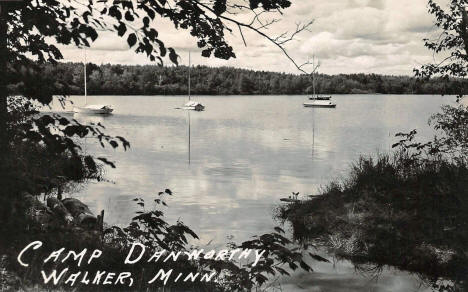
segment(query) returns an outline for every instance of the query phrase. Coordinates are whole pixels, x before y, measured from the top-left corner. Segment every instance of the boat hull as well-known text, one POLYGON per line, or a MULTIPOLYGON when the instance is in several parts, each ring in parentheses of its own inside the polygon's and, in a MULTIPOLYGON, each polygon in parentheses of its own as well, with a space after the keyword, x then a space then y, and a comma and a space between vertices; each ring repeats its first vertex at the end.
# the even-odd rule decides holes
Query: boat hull
POLYGON ((304 103, 304 107, 309 107, 326 108, 335 108, 336 106, 336 104, 324 104, 310 103, 306 103, 308 102, 304 103))
POLYGON ((99 109, 94 109, 83 107, 74 107, 73 110, 74 113, 89 114, 103 114, 103 115, 107 114, 111 114, 113 111, 113 109, 111 108, 99 109))
POLYGON ((202 111, 204 110, 204 106, 184 106, 183 109, 186 110, 202 111))

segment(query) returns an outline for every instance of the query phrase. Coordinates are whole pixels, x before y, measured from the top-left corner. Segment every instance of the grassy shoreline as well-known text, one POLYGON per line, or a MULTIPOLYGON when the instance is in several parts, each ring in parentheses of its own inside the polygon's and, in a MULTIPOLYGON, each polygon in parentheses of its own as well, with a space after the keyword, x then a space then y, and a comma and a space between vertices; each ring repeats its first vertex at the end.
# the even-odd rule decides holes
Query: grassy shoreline
POLYGON ((438 279, 449 279, 466 288, 468 269, 468 184, 468 164, 442 159, 436 160, 416 159, 404 150, 375 157, 362 157, 352 165, 349 176, 345 179, 329 183, 322 191, 320 195, 302 200, 293 199, 279 208, 279 218, 289 221, 293 227, 294 237, 301 241, 322 245, 338 257, 350 260, 358 267, 379 269, 386 265, 416 273, 436 285, 438 279))

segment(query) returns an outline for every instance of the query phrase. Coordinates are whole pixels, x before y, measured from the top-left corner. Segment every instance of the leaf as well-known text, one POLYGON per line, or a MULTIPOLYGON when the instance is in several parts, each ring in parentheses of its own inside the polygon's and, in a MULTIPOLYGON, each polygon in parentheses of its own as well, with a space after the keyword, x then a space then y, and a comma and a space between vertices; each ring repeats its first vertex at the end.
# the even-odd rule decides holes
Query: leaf
POLYGON ((152 28, 148 31, 147 35, 150 39, 150 40, 154 41, 158 35, 158 32, 153 28, 152 28))
POLYGON ((60 124, 60 125, 64 126, 69 124, 69 123, 68 119, 67 119, 63 117, 58 120, 60 124))
POLYGON ((313 271, 311 267, 306 263, 302 260, 301 259, 300 264, 301 268, 306 271, 309 272, 309 271, 313 271))
POLYGON ((127 29, 126 25, 122 22, 119 23, 121 24, 117 27, 118 35, 118 36, 122 37, 124 35, 127 30, 127 29))
POLYGON ((212 50, 213 49, 205 49, 203 50, 202 51, 202 56, 205 57, 210 57, 212 50))
POLYGON ((125 19, 128 21, 134 21, 134 17, 130 11, 126 11, 125 15, 125 19))
POLYGON ((159 47, 160 55, 164 57, 166 55, 167 51, 167 50, 163 42, 158 39, 155 39, 155 41, 158 45, 159 47))
POLYGON ((226 0, 215 0, 215 2, 213 8, 214 11, 216 15, 220 15, 226 11, 226 0))
POLYGON ((130 143, 124 138, 120 136, 115 136, 115 138, 119 139, 121 142, 124 148, 124 150, 128 150, 126 149, 130 148, 130 143))
POLYGON ((82 14, 82 18, 86 21, 84 22, 89 23, 89 16, 91 16, 91 12, 90 11, 86 11, 82 14))
POLYGON ((171 61, 172 62, 176 65, 178 65, 178 56, 173 48, 168 48, 169 52, 169 57, 171 61))
POLYGON ((94 160, 92 156, 86 156, 84 159, 84 161, 87 167, 93 172, 95 172, 97 170, 96 163, 95 164, 94 160))
POLYGON ((147 9, 145 9, 145 10, 150 18, 153 20, 155 17, 155 11, 152 9, 147 7, 147 9))
POLYGON ((132 47, 136 44, 137 38, 135 34, 136 33, 133 33, 129 34, 129 35, 127 39, 127 42, 130 47, 132 47))
POLYGON ((284 230, 281 228, 277 226, 278 227, 276 227, 273 229, 279 233, 284 233, 284 230))
POLYGON ((330 263, 331 262, 327 259, 315 254, 309 253, 310 256, 314 259, 321 262, 326 262, 330 263))
POLYGON ((110 141, 109 142, 109 143, 114 149, 118 147, 118 143, 116 141, 112 140, 110 141))
POLYGON ((101 161, 107 165, 111 166, 112 168, 116 168, 114 163, 103 157, 98 157, 100 158, 96 158, 101 161))
POLYGON ((113 5, 115 6, 110 7, 109 10, 109 15, 117 19, 118 20, 120 20, 122 17, 122 15, 120 11, 117 6, 113 5))
POLYGON ((143 23, 144 27, 148 27, 149 25, 150 19, 148 17, 144 17, 143 19, 143 23))
POLYGON ((280 267, 275 267, 275 268, 281 275, 285 275, 289 276, 291 274, 282 268, 280 267))
POLYGON ((293 270, 296 270, 298 267, 295 263, 291 262, 288 263, 289 267, 293 270))
POLYGON ((78 128, 78 126, 72 125, 70 125, 65 128, 63 132, 65 135, 70 137, 76 134, 77 134, 78 128))

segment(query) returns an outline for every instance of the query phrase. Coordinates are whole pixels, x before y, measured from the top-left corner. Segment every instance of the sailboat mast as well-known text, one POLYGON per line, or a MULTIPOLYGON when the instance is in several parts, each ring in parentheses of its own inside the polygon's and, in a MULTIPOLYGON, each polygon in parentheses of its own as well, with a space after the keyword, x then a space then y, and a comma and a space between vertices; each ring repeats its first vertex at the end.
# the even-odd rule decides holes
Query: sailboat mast
POLYGON ((315 68, 316 70, 315 65, 315 56, 313 56, 313 66, 312 64, 313 68, 312 76, 313 82, 313 96, 314 98, 316 94, 315 93, 315 68))
POLYGON ((86 47, 84 47, 84 86, 85 100, 85 104, 87 104, 87 73, 86 69, 87 65, 86 67, 87 60, 86 51, 86 47))
POLYGON ((190 101, 191 98, 191 54, 189 50, 189 60, 188 77, 188 95, 190 101))

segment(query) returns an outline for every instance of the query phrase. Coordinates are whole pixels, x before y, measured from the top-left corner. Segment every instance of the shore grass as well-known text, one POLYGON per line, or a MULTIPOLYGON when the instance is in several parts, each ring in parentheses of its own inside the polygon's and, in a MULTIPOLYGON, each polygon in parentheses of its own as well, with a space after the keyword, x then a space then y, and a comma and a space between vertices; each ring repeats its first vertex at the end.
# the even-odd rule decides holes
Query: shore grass
POLYGON ((320 195, 308 199, 291 201, 279 208, 279 217, 292 223, 295 238, 305 242, 313 241, 327 247, 335 256, 351 260, 357 266, 371 265, 380 267, 388 265, 419 274, 435 283, 436 278, 447 278, 466 285, 468 270, 468 167, 462 160, 454 161, 442 158, 434 159, 416 158, 408 151, 401 150, 390 154, 381 154, 374 157, 361 157, 352 166, 348 177, 339 181, 331 182, 322 190, 320 195))

